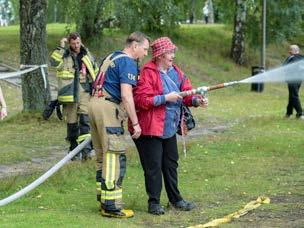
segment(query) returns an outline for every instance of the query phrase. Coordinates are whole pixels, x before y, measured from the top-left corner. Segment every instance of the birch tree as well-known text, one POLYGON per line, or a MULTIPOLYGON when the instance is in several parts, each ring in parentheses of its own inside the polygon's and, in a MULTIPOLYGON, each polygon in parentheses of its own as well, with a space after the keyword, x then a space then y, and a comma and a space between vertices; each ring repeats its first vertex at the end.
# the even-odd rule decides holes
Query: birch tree
POLYGON ((231 50, 230 55, 234 62, 240 65, 244 64, 245 62, 245 32, 246 12, 246 5, 244 0, 235 0, 236 6, 236 12, 234 22, 234 28, 233 33, 231 50))

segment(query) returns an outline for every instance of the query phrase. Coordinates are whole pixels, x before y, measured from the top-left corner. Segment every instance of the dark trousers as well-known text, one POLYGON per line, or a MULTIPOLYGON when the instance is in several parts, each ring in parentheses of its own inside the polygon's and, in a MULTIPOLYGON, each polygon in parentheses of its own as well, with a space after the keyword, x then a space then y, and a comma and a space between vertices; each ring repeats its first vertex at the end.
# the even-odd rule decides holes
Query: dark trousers
POLYGON ((142 136, 134 141, 138 150, 142 166, 144 171, 146 191, 149 197, 148 204, 160 204, 160 197, 162 189, 162 177, 164 180, 165 188, 170 202, 175 203, 182 200, 182 198, 178 189, 178 178, 177 174, 178 160, 178 152, 176 136, 174 135, 173 137, 166 139, 162 139, 158 137, 142 136))
POLYGON ((205 15, 204 18, 206 24, 208 24, 208 15, 205 15))
POLYGON ((302 83, 290 83, 288 84, 289 98, 287 108, 286 115, 289 115, 288 116, 293 114, 293 108, 296 110, 297 114, 296 113, 297 117, 298 117, 302 115, 302 109, 299 97, 299 91, 301 84, 302 83))

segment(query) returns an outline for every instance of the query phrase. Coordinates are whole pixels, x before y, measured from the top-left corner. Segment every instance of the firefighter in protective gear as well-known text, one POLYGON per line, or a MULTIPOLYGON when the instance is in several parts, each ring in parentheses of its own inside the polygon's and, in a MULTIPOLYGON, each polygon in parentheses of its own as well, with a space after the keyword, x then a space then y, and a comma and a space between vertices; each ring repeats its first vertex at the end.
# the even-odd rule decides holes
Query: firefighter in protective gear
POLYGON ((134 129, 133 138, 138 138, 142 132, 138 122, 133 99, 132 88, 137 84, 137 77, 139 72, 137 62, 142 59, 147 55, 149 47, 149 39, 142 33, 138 32, 134 32, 127 38, 125 48, 121 51, 116 51, 109 55, 103 62, 94 85, 92 96, 89 103, 89 114, 93 145, 96 153, 97 165, 96 179, 97 191, 97 199, 100 203, 102 216, 121 218, 128 218, 134 216, 134 211, 123 209, 122 198, 122 183, 126 169, 126 150, 125 135, 123 127, 123 123, 128 115, 134 129))
MULTIPOLYGON (((75 32, 70 34, 68 38, 62 38, 60 42, 60 46, 51 54, 51 65, 56 67, 58 82, 58 102, 63 105, 63 115, 65 116, 67 123, 67 140, 70 144, 69 150, 71 151, 75 148, 90 135, 90 131, 88 115, 88 104, 92 87, 92 83, 95 79, 97 71, 94 60, 87 48, 85 48, 81 42, 81 39, 78 33, 75 32), (64 48, 67 41, 69 44, 69 48, 64 48)), ((85 160, 91 157, 92 145, 87 145, 75 158, 85 160)))

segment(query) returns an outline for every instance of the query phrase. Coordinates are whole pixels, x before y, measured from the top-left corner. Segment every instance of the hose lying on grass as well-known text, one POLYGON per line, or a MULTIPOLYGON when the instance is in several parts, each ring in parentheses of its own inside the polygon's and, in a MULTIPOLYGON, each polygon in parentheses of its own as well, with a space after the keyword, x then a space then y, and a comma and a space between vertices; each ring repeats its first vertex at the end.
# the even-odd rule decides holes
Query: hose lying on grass
POLYGON ((41 184, 51 176, 55 173, 69 161, 77 154, 88 144, 91 142, 91 137, 89 137, 85 140, 69 153, 61 160, 51 168, 45 173, 33 182, 24 188, 12 195, 0 201, 0 206, 3 206, 21 197, 29 192, 34 189, 41 184))
POLYGON ((258 197, 257 200, 252 201, 245 205, 244 208, 241 209, 237 211, 222 218, 213 220, 212 221, 205 224, 201 224, 193 226, 187 227, 190 228, 200 228, 215 227, 225 223, 227 223, 231 221, 236 218, 238 218, 246 214, 250 211, 255 209, 261 205, 262 204, 268 204, 270 203, 270 199, 267 197, 258 197))

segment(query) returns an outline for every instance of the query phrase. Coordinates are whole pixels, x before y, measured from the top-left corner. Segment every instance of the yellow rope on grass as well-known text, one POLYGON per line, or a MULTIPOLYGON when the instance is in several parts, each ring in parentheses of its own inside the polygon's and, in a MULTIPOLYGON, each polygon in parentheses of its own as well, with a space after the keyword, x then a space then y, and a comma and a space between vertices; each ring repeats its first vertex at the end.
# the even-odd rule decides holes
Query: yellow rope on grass
POLYGON ((238 218, 246 214, 250 211, 255 209, 261 205, 262 204, 268 204, 270 203, 270 199, 267 197, 258 197, 257 200, 249 202, 249 203, 244 206, 245 207, 237 211, 222 218, 213 220, 212 221, 205 224, 201 224, 193 226, 187 227, 190 228, 200 228, 215 227, 225 223, 227 223, 231 221, 236 218, 238 218))

